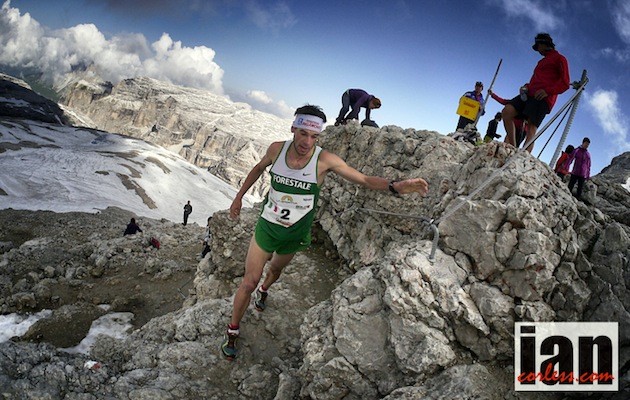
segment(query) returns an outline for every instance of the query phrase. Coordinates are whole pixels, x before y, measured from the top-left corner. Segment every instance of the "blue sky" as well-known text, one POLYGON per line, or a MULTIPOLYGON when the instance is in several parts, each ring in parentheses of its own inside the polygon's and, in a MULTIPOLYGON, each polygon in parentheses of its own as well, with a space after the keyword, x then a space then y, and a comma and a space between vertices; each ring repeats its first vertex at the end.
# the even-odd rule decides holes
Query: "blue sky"
MULTIPOLYGON (((610 163, 614 156, 630 149, 630 0, 557 1, 515 0, 449 1, 314 1, 152 0, 74 0, 60 1, 12 0, 3 4, 0 25, 1 64, 45 69, 52 75, 65 72, 74 62, 94 60, 112 81, 131 75, 147 75, 188 86, 198 87, 227 95, 234 101, 245 101, 262 110, 288 117, 295 108, 307 103, 319 104, 332 122, 339 110, 341 93, 349 88, 362 88, 382 99, 383 106, 371 115, 380 126, 391 124, 407 128, 434 130, 444 134, 454 131, 458 117, 455 113, 460 96, 479 80, 485 83, 484 96, 500 59, 504 59, 493 90, 503 97, 513 97, 521 84, 528 81, 540 55, 531 49, 535 34, 543 31, 552 34, 558 50, 568 58, 572 82, 579 79, 583 69, 587 69, 590 81, 580 103, 566 144, 579 145, 584 136, 590 136, 594 175, 610 163)), ((503 107, 491 99, 478 126, 483 133, 490 118, 503 107)), ((560 127, 540 159, 550 161, 564 125, 560 127)), ((557 124, 553 124, 537 142, 533 154, 537 156, 557 124)), ((573 88, 560 96, 552 114, 571 97, 573 88)))

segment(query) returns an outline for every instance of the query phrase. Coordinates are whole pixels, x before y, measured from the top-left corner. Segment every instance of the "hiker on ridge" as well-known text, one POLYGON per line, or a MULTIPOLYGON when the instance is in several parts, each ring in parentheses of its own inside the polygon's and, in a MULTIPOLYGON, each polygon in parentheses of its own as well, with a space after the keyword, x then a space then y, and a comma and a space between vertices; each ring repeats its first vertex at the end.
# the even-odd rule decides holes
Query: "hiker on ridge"
POLYGON ((190 201, 189 199, 187 203, 184 207, 183 224, 186 227, 189 216, 192 212, 192 207, 190 203, 190 201))
MULTIPOLYGON (((526 143, 531 141, 536 135, 537 130, 545 117, 552 110, 558 95, 564 93, 570 86, 569 70, 568 63, 565 57, 555 50, 555 46, 551 37, 548 33, 539 33, 535 38, 535 42, 532 49, 540 53, 543 57, 538 63, 529 82, 521 88, 521 93, 506 104, 502 112, 506 134, 506 143, 516 146, 514 119, 522 115, 528 123, 528 127, 526 135, 526 143)), ((531 153, 533 149, 533 142, 525 149, 531 153)))
MULTIPOLYGON (((474 91, 464 92, 463 96, 474 100, 480 103, 480 108, 478 112, 481 112, 481 116, 485 114, 485 110, 481 109, 484 105, 484 101, 482 92, 483 88, 483 83, 479 81, 475 83, 475 87, 474 91)), ((475 115, 475 119, 470 119, 463 116, 460 116, 457 124, 456 131, 461 129, 462 130, 469 124, 474 124, 476 117, 475 115)))
POLYGON ((574 146, 568 145, 565 150, 561 154, 561 155, 556 163, 554 170, 559 177, 563 180, 569 173, 569 167, 570 157, 574 150, 574 146))
POLYGON ((130 222, 127 226, 123 236, 136 234, 138 232, 142 232, 142 230, 137 224, 135 218, 131 218, 130 222))
POLYGON ((499 112, 497 113, 496 113, 494 118, 490 122, 489 120, 487 131, 485 136, 484 137, 484 142, 487 143, 492 141, 493 139, 502 137, 498 134, 496 132, 498 127, 498 123, 502 120, 502 116, 500 112, 499 112))
POLYGON ((342 106, 334 126, 338 126, 344 124, 349 120, 358 119, 359 113, 361 108, 366 108, 366 117, 363 122, 369 125, 373 122, 370 118, 370 113, 371 109, 377 109, 381 107, 381 100, 361 89, 347 89, 342 96, 342 106), (353 110, 348 113, 350 108, 353 110))
POLYGON ((271 144, 260 161, 249 173, 230 207, 230 216, 233 220, 239 216, 242 205, 242 198, 270 165, 271 187, 267 194, 246 256, 244 277, 234 297, 231 320, 227 327, 226 338, 221 347, 224 356, 230 360, 237 356, 236 341, 239 336, 239 325, 250 303, 251 295, 255 290, 254 305, 259 312, 265 309, 269 289, 292 259, 296 252, 306 249, 311 243, 311 231, 320 189, 328 173, 332 172, 351 182, 373 190, 389 191, 393 194, 419 193, 424 196, 428 190, 428 183, 421 178, 398 181, 375 176, 367 176, 346 164, 340 157, 317 146, 317 141, 326 121, 326 117, 320 107, 310 105, 297 108, 291 130, 294 139, 271 144), (261 286, 257 288, 263 273, 264 266, 270 259, 270 266, 261 286))
POLYGON ((571 153, 567 162, 568 167, 573 161, 573 167, 568 186, 571 193, 576 182, 578 183, 577 191, 575 195, 576 199, 581 199, 582 189, 583 191, 584 182, 590 178, 591 159, 590 154, 587 150, 590 144, 590 138, 585 137, 581 145, 571 153))
MULTIPOLYGON (((515 128, 516 147, 519 147, 525 137, 525 133, 527 130, 527 122, 522 120, 525 118, 521 115, 519 115, 513 119, 513 121, 515 128)), ((490 89, 489 88, 488 92, 491 97, 492 98, 504 106, 509 103, 510 99, 505 99, 499 96, 490 89)))

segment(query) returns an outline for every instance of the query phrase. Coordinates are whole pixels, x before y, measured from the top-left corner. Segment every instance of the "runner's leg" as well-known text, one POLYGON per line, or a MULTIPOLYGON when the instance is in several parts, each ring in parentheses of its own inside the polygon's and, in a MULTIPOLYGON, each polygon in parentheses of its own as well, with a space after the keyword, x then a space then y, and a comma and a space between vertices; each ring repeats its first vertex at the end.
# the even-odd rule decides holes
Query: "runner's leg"
POLYGON ((509 104, 506 104, 502 111, 502 116, 504 127, 506 131, 505 143, 510 144, 514 146, 516 142, 515 131, 514 119, 517 115, 517 112, 513 105, 509 104))
POLYGON ((261 249, 256 242, 254 237, 252 237, 246 259, 245 274, 241 283, 234 297, 234 303, 231 321, 232 326, 239 326, 241 320, 246 311, 250 301, 251 294, 256 288, 261 277, 265 265, 271 254, 261 249))
POLYGON ((270 266, 263 282, 263 285, 266 290, 279 278, 281 274, 283 269, 287 266, 292 259, 294 257, 295 253, 279 255, 274 253, 271 261, 270 266))
MULTIPOLYGON (((527 143, 536 136, 537 129, 538 127, 528 122, 527 127, 527 132, 526 137, 524 141, 527 143)), ((530 153, 533 151, 534 145, 535 142, 532 142, 527 148, 526 150, 530 153)))

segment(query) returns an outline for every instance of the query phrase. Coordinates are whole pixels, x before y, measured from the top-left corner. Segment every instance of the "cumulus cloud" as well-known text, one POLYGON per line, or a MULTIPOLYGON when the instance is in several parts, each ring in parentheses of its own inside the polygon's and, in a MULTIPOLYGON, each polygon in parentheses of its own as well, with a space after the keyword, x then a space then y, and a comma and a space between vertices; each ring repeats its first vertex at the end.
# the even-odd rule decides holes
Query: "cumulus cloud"
POLYGON ((538 31, 551 31, 562 25, 561 19, 557 18, 554 14, 554 11, 550 8, 549 3, 533 0, 491 0, 496 4, 500 6, 508 16, 516 18, 528 18, 538 31))
POLYGON ((266 92, 258 90, 249 90, 246 95, 246 101, 255 108, 265 112, 271 113, 283 118, 291 118, 295 110, 289 106, 283 101, 274 101, 266 92))
POLYGON ((630 150, 630 139, 628 135, 628 125, 630 121, 626 115, 621 111, 618 102, 618 95, 616 91, 599 89, 587 98, 587 102, 593 115, 606 134, 612 136, 613 142, 619 146, 624 151, 630 150))
POLYGON ((222 78, 224 72, 214 61, 215 51, 202 45, 192 48, 184 46, 178 41, 173 41, 167 33, 163 34, 159 40, 150 45, 142 34, 117 35, 107 39, 94 24, 82 24, 69 28, 52 31, 44 28, 27 13, 21 15, 19 9, 11 7, 10 1, 5 1, 0 11, 0 63, 11 67, 36 69, 44 73, 54 81, 77 66, 94 64, 101 73, 103 78, 115 82, 125 78, 140 76, 147 76, 184 86, 200 88, 219 94, 223 94, 222 78))

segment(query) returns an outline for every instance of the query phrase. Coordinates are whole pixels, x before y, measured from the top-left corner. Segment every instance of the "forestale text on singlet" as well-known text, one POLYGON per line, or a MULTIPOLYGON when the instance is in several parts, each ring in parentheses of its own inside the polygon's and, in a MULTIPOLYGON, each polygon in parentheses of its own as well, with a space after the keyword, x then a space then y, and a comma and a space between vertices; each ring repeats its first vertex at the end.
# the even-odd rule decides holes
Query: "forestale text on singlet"
POLYGON ((294 187, 304 190, 310 190, 311 186, 311 183, 297 180, 281 176, 275 175, 274 176, 274 181, 279 184, 282 184, 287 186, 294 187))

